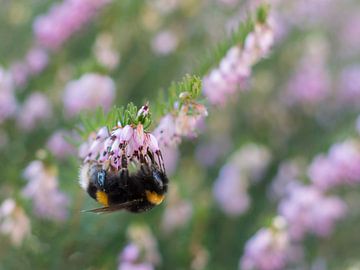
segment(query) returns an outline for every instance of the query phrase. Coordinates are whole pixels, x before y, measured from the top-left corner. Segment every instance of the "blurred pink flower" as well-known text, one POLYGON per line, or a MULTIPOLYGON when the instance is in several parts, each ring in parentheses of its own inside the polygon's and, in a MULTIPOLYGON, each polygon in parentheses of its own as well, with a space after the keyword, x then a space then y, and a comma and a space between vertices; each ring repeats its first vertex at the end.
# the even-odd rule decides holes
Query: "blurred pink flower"
POLYGON ((346 68, 342 71, 338 88, 338 95, 341 99, 342 105, 346 107, 350 105, 355 105, 359 107, 360 107, 360 65, 354 65, 346 68))
POLYGON ((167 114, 161 118, 160 122, 154 131, 154 136, 158 139, 159 143, 161 149, 167 147, 175 147, 179 144, 181 140, 179 136, 176 133, 175 121, 175 117, 171 114, 167 114))
POLYGON ((254 143, 248 143, 243 145, 232 155, 231 159, 233 164, 236 165, 240 172, 250 180, 255 181, 261 180, 272 158, 269 150, 264 146, 254 143))
POLYGON ((178 228, 185 226, 188 222, 192 215, 192 205, 189 201, 181 200, 182 201, 177 201, 176 203, 167 206, 163 216, 162 225, 163 230, 167 233, 170 233, 178 228))
POLYGON ((63 100, 65 109, 68 116, 73 116, 79 114, 83 110, 94 110, 98 107, 101 106, 104 110, 108 110, 114 101, 116 88, 114 81, 110 77, 92 73, 88 73, 83 75, 82 77, 77 80, 71 81, 67 84, 64 91, 63 100))
POLYGON ((20 206, 16 205, 16 203, 13 199, 9 198, 4 200, 0 206, 0 233, 5 235, 9 235, 11 242, 14 246, 20 246, 25 238, 30 235, 31 229, 30 220, 26 215, 24 211, 20 206))
POLYGON ((27 53, 26 57, 26 61, 29 71, 32 75, 35 75, 41 72, 48 64, 49 59, 48 58, 48 53, 43 49, 39 47, 35 47, 31 49, 27 53))
POLYGON ((67 207, 69 204, 69 198, 63 193, 58 190, 58 181, 56 169, 52 167, 45 167, 44 163, 38 160, 31 162, 24 171, 23 176, 28 182, 27 186, 21 191, 26 198, 32 198, 34 205, 34 211, 37 216, 56 221, 64 221, 67 217, 67 207))
POLYGON ((30 75, 30 72, 28 66, 25 62, 17 61, 13 63, 12 64, 10 68, 11 72, 11 73, 14 83, 16 87, 23 87, 27 82, 30 75))
POLYGON ((52 106, 47 96, 39 92, 33 92, 26 100, 18 112, 17 117, 17 123, 20 128, 26 131, 32 130, 41 123, 51 118, 52 114, 52 106))
POLYGON ((359 53, 360 36, 360 10, 358 7, 353 10, 352 14, 347 14, 347 16, 344 16, 342 20, 340 21, 343 23, 342 28, 340 31, 340 35, 339 40, 342 44, 342 48, 341 53, 342 53, 349 56, 356 55, 359 53))
POLYGON ((331 147, 327 155, 318 155, 312 162, 309 167, 308 172, 309 177, 314 185, 324 190, 340 185, 356 184, 360 183, 360 146, 355 140, 347 140, 343 142, 335 144, 331 147))
POLYGON ((291 250, 290 241, 288 234, 285 228, 273 228, 262 228, 246 243, 245 248, 244 254, 240 262, 239 269, 246 270, 281 270, 285 268, 290 259, 290 254, 291 250))
POLYGON ((292 240, 298 241, 303 239, 306 233, 313 233, 321 237, 326 237, 331 234, 337 221, 344 217, 347 209, 346 205, 340 198, 333 196, 326 196, 314 186, 305 186, 297 185, 290 191, 287 197, 283 199, 279 205, 279 213, 287 220, 290 235, 292 240))
POLYGON ((253 32, 249 33, 245 40, 244 48, 237 46, 232 47, 221 61, 219 67, 214 69, 207 75, 203 79, 203 93, 213 105, 225 105, 231 96, 235 94, 240 89, 245 89, 247 80, 250 78, 252 66, 262 58, 267 55, 274 41, 274 33, 272 28, 268 23, 263 24, 257 23, 253 32))
POLYGON ((93 47, 93 52, 95 56, 97 61, 103 66, 109 69, 109 70, 113 70, 119 64, 120 58, 119 52, 116 50, 113 36, 109 33, 102 33, 97 36, 96 41, 93 47))
POLYGON ((168 198, 166 208, 163 214, 162 221, 162 230, 168 234, 179 228, 184 227, 188 223, 192 216, 193 208, 191 202, 187 200, 181 198, 179 194, 178 187, 174 185, 173 186, 168 195, 168 198))
POLYGON ((196 149, 196 158, 198 162, 204 166, 208 167, 213 166, 218 159, 229 151, 230 147, 230 139, 225 137, 221 137, 217 138, 214 138, 212 141, 204 143, 199 144, 196 149))
POLYGON ((169 30, 165 30, 156 34, 152 41, 151 42, 151 47, 154 53, 158 55, 167 55, 173 52, 177 48, 178 44, 178 38, 176 34, 173 31, 169 30))
POLYGON ((140 249, 136 244, 132 243, 131 243, 126 246, 125 247, 121 253, 120 252, 118 270, 153 270, 154 268, 155 267, 151 264, 146 262, 139 262, 140 254, 140 249))
POLYGON ((248 194, 248 187, 251 183, 251 181, 257 181, 261 179, 271 159, 271 155, 269 151, 266 147, 253 143, 249 143, 244 145, 234 152, 227 163, 221 168, 219 175, 213 186, 213 193, 216 200, 224 212, 230 215, 235 216, 240 215, 247 211, 249 207, 251 199, 248 194))
POLYGON ((155 266, 159 264, 160 260, 160 256, 157 249, 157 243, 149 228, 145 226, 137 226, 131 225, 128 230, 128 238, 130 239, 130 243, 124 247, 123 251, 120 253, 119 258, 118 270, 151 270, 155 269, 155 266))
POLYGON ((300 164, 295 160, 285 161, 280 163, 277 173, 273 179, 272 178, 269 194, 272 199, 277 200, 282 198, 292 189, 294 185, 299 185, 300 183, 298 180, 300 176, 301 168, 300 164))
POLYGON ((237 216, 242 214, 248 210, 250 203, 250 198, 247 192, 248 186, 248 179, 243 175, 238 167, 235 164, 229 163, 221 168, 218 178, 215 181, 213 187, 213 192, 215 199, 218 203, 222 210, 227 214, 233 216, 237 216))
POLYGON ((71 137, 71 134, 68 132, 63 130, 59 130, 55 132, 54 132, 47 142, 47 147, 54 156, 60 159, 65 158, 65 157, 73 154, 76 152, 74 146, 68 142, 65 138, 66 136, 71 137))
POLYGON ((0 68, 0 124, 8 118, 14 115, 15 111, 16 113, 17 104, 14 92, 14 86, 11 74, 5 70, 1 67, 0 68))
POLYGON ((179 155, 179 151, 177 147, 160 147, 161 152, 163 157, 164 162, 167 175, 170 176, 175 172, 178 164, 179 155))
POLYGON ((319 37, 319 38, 308 39, 303 57, 301 58, 287 84, 283 98, 284 101, 291 106, 295 104, 306 105, 315 105, 327 98, 330 93, 331 82, 329 73, 327 69, 326 62, 327 54, 326 41, 319 37))
POLYGON ((171 114, 169 113, 162 117, 157 127, 154 131, 154 135, 157 139, 159 143, 160 148, 169 147, 176 147, 180 143, 182 138, 192 138, 196 137, 200 125, 208 113, 206 108, 204 105, 195 103, 181 105, 181 108, 177 108, 177 113, 171 114), (191 111, 191 114, 188 112, 191 111))
POLYGON ((47 13, 37 17, 33 25, 33 30, 38 43, 47 48, 55 50, 57 49, 76 32, 79 30, 91 20, 103 6, 110 2, 110 0, 63 0, 65 1, 53 5, 47 13))

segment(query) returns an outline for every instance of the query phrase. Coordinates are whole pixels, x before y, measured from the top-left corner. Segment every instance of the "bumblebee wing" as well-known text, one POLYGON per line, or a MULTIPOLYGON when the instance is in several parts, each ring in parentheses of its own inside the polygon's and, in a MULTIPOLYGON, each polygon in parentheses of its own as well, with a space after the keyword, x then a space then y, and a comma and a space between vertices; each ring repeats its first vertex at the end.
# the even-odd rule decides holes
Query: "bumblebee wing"
POLYGON ((131 201, 119 204, 109 206, 105 207, 98 208, 87 210, 83 210, 80 212, 88 212, 100 214, 103 213, 109 213, 126 209, 127 207, 131 206, 136 203, 140 201, 141 200, 134 200, 132 201, 131 201))

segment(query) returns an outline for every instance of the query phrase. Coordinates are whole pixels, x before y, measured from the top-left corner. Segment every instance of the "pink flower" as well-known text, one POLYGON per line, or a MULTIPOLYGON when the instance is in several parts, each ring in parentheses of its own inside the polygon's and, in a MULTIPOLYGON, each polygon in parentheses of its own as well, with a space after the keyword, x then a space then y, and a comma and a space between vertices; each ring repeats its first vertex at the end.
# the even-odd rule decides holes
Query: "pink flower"
POLYGON ((98 74, 89 73, 84 75, 79 79, 74 81, 70 81, 66 86, 64 91, 63 100, 65 109, 68 116, 73 116, 79 114, 83 110, 94 110, 99 106, 103 108, 104 110, 108 110, 114 101, 116 88, 114 81, 109 77, 98 74))
POLYGON ((57 221, 64 221, 67 217, 67 207, 69 203, 68 197, 58 189, 58 182, 56 169, 51 167, 47 167, 40 161, 37 160, 30 163, 24 171, 23 177, 29 182, 22 191, 23 195, 27 198, 31 198, 33 201, 35 214, 40 217, 57 221))
POLYGON ((74 146, 69 143, 66 139, 66 137, 70 137, 71 135, 70 133, 63 130, 59 130, 55 132, 54 132, 47 142, 47 147, 54 156, 60 159, 62 159, 69 155, 70 155, 74 154, 75 150, 74 146))
POLYGON ((27 83, 30 73, 28 66, 25 62, 17 61, 12 64, 10 69, 13 80, 16 87, 23 87, 27 83))
POLYGON ((152 234, 148 227, 142 226, 131 226, 128 232, 128 236, 130 239, 130 243, 124 247, 123 251, 120 253, 119 258, 118 270, 154 270, 156 265, 158 265, 160 261, 160 256, 157 249, 157 244, 156 240, 152 234))
POLYGON ((213 166, 219 158, 229 152, 230 145, 230 141, 232 141, 226 136, 222 137, 216 138, 208 142, 200 144, 196 149, 196 158, 198 162, 204 166, 209 167, 213 166))
POLYGON ((230 49, 220 63, 219 67, 214 69, 207 75, 203 79, 203 93, 213 105, 225 105, 232 95, 233 96, 240 89, 246 89, 246 83, 250 77, 251 73, 251 69, 254 64, 267 55, 274 41, 274 34, 271 26, 268 23, 262 24, 257 23, 253 32, 249 33, 245 41, 244 47, 235 46, 230 49))
POLYGON ((158 55, 167 55, 173 52, 177 48, 178 44, 178 38, 175 33, 169 30, 165 30, 158 33, 157 34, 153 39, 151 43, 151 47, 154 53, 158 55))
POLYGON ((12 76, 10 74, 0 67, 0 124, 8 118, 14 115, 15 112, 17 107, 17 104, 14 93, 14 88, 12 76))
POLYGON ((344 25, 342 25, 342 29, 340 31, 340 36, 339 40, 342 44, 342 48, 341 52, 347 55, 351 56, 355 54, 355 55, 359 52, 360 34, 360 19, 359 17, 360 13, 358 8, 356 8, 352 14, 347 14, 347 16, 340 22, 344 25))
POLYGON ((181 199, 177 186, 173 186, 168 196, 168 203, 162 218, 162 230, 168 234, 179 228, 184 227, 188 223, 192 216, 193 208, 191 202, 187 200, 181 199))
POLYGON ((241 172, 237 166, 231 163, 227 163, 221 170, 218 177, 215 181, 213 188, 213 192, 215 199, 218 203, 222 210, 227 214, 233 216, 237 216, 242 214, 248 210, 250 203, 250 198, 247 192, 248 186, 248 181, 244 175, 243 176, 241 172))
POLYGON ((44 122, 49 119, 52 115, 52 106, 47 96, 39 92, 33 92, 26 100, 18 113, 17 118, 17 123, 20 128, 26 131, 32 130, 38 125, 42 122, 44 122))
POLYGON ((309 166, 308 173, 309 177, 316 186, 324 190, 340 185, 356 184, 360 183, 360 147, 356 141, 348 140, 341 143, 334 144, 330 149, 328 155, 318 155, 309 166))
POLYGON ((340 98, 343 105, 344 106, 354 105, 358 107, 360 107, 360 101, 359 103, 360 95, 360 65, 354 65, 346 68, 342 71, 338 88, 338 94, 340 98))
POLYGON ((346 205, 342 200, 334 196, 326 196, 314 186, 303 186, 297 185, 289 193, 289 195, 279 204, 279 213, 287 220, 290 235, 292 240, 302 240, 306 233, 312 233, 325 238, 331 234, 337 221, 344 217, 346 212, 346 205))
POLYGON ((15 203, 14 199, 8 198, 0 205, 0 233, 5 235, 9 235, 11 242, 14 246, 20 246, 25 238, 30 235, 31 229, 30 220, 26 215, 23 209, 15 203))
POLYGON ((268 150, 264 147, 253 143, 250 143, 243 146, 232 155, 229 160, 221 169, 219 175, 214 184, 213 189, 213 193, 216 200, 224 212, 233 216, 241 215, 248 210, 250 203, 250 198, 248 194, 248 187, 252 180, 259 180, 263 174, 271 159, 271 156, 268 150))
POLYGON ((170 114, 168 114, 161 118, 161 119, 159 124, 155 130, 154 131, 154 135, 157 139, 161 148, 162 148, 162 146, 168 147, 173 146, 177 146, 180 142, 180 137, 176 134, 175 117, 170 114))
POLYGON ((288 82, 283 98, 287 104, 292 105, 296 104, 305 105, 315 105, 327 98, 330 92, 330 88, 331 84, 329 72, 328 73, 326 62, 326 53, 325 41, 321 39, 309 39, 307 42, 307 48, 302 59, 301 58, 293 74, 288 82))
POLYGON ((112 70, 117 67, 120 61, 120 56, 115 46, 113 36, 109 33, 101 33, 101 34, 97 36, 96 41, 93 47, 93 52, 95 56, 97 61, 103 66, 109 69, 110 70, 112 70))
POLYGON ((180 153, 178 147, 163 147, 160 149, 162 154, 166 171, 167 175, 169 176, 175 173, 178 163, 180 153))
POLYGON ((277 200, 282 198, 295 186, 300 184, 298 180, 301 175, 302 167, 298 160, 290 160, 286 161, 280 163, 277 173, 273 179, 272 178, 269 194, 272 199, 277 200))
POLYGON ((31 74, 35 75, 39 73, 44 70, 44 69, 48 64, 48 54, 44 49, 37 47, 35 47, 28 51, 28 52, 26 56, 26 62, 28 66, 29 70, 31 74))
POLYGON ((285 228, 278 228, 263 228, 258 231, 246 244, 244 254, 240 262, 239 269, 246 270, 279 270, 284 269, 289 261, 290 249, 290 243, 288 234, 285 228))
POLYGON ((253 143, 247 143, 239 148, 231 157, 231 161, 241 172, 245 176, 250 180, 255 181, 260 180, 263 176, 271 160, 271 154, 268 149, 264 146, 253 143))
POLYGON ((109 2, 109 0, 65 0, 61 3, 55 4, 49 9, 48 13, 37 17, 33 25, 33 29, 36 38, 40 44, 46 48, 56 50, 76 32, 89 22, 97 13, 97 11, 109 2))
POLYGON ((174 114, 169 113, 162 117, 158 126, 154 131, 154 135, 157 139, 159 143, 159 147, 162 149, 165 147, 176 147, 180 143, 182 138, 193 138, 197 136, 198 128, 204 119, 207 115, 207 110, 205 106, 201 104, 195 103, 186 103, 179 108, 178 108, 174 114), (190 115, 189 111, 193 112, 190 115))
MULTIPOLYGON (((88 143, 84 144, 81 150, 81 157, 85 156, 84 163, 91 162, 96 162, 103 165, 104 169, 108 169, 109 168, 115 171, 128 168, 128 164, 132 163, 154 165, 162 171, 165 172, 163 157, 156 138, 153 134, 144 131, 143 125, 139 123, 137 125, 115 126, 109 133, 107 127, 102 127, 98 132, 95 138, 93 134, 90 135, 88 143)), ((142 113, 144 113, 144 108, 141 108, 138 113, 138 117, 142 117, 142 113)))

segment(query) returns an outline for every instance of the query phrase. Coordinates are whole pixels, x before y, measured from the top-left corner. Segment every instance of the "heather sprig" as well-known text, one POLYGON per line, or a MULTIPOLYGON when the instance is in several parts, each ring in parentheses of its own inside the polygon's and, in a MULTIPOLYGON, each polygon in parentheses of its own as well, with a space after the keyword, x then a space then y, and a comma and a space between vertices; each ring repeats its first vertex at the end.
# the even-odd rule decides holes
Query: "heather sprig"
POLYGON ((119 107, 115 106, 106 114, 102 108, 98 108, 95 113, 85 113, 81 114, 80 119, 82 126, 78 127, 78 131, 83 138, 87 138, 89 134, 97 130, 101 127, 106 126, 110 130, 119 125, 123 127, 127 125, 132 125, 136 126, 139 124, 143 124, 144 131, 148 131, 150 127, 152 122, 148 104, 144 105, 142 108, 143 113, 139 113, 139 110, 137 106, 130 102, 126 107, 123 106, 119 107))

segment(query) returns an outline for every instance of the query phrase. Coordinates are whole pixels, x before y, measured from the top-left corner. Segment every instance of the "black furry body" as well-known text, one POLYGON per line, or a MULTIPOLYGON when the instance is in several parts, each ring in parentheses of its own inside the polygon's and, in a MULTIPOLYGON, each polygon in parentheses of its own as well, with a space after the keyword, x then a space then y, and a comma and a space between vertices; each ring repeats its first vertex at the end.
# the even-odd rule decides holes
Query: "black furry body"
POLYGON ((91 165, 89 173, 89 184, 87 188, 87 191, 90 196, 104 205, 105 207, 93 210, 91 212, 109 212, 119 210, 126 210, 130 212, 139 213, 149 210, 161 202, 167 191, 168 179, 165 173, 152 166, 142 165, 140 169, 134 173, 129 174, 127 169, 120 170, 117 174, 103 170, 101 165, 91 165), (101 191, 102 200, 98 198, 101 191), (106 199, 107 203, 104 203, 104 198, 106 199))

